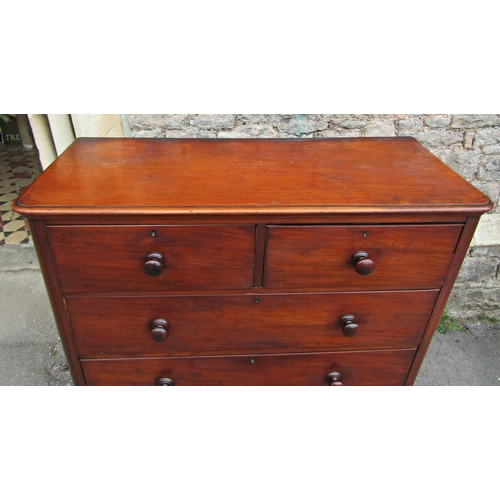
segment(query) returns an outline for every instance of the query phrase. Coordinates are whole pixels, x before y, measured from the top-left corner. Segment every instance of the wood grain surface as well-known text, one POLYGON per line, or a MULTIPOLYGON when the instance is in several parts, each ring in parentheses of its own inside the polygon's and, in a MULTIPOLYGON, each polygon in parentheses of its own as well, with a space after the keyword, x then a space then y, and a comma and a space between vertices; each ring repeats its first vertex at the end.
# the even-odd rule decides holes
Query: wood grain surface
POLYGON ((369 351, 346 353, 282 354, 272 355, 223 356, 106 360, 82 360, 87 385, 156 385, 158 378, 167 377, 173 380, 174 385, 186 385, 265 386, 287 386, 291 385, 304 386, 329 385, 325 378, 330 372, 337 371, 341 373, 343 385, 383 386, 388 385, 404 385, 415 350, 390 350, 388 351, 369 351))
POLYGON ((182 214, 231 213, 240 214, 283 213, 366 213, 395 211, 418 213, 423 212, 483 212, 492 207, 488 198, 439 160, 413 138, 393 138, 275 139, 191 139, 79 138, 40 176, 16 202, 15 210, 29 216, 56 215, 137 214, 178 213, 182 214))
POLYGON ((441 286, 462 229, 463 225, 398 225, 368 226, 269 226, 268 243, 264 282, 264 287, 271 289, 310 288, 322 288, 350 290, 358 289, 371 290, 436 288, 441 286), (371 274, 364 276, 356 272, 351 257, 358 251, 365 251, 375 263, 375 269, 371 274))
POLYGON ((255 225, 244 225, 220 226, 216 225, 196 226, 52 226, 47 229, 55 259, 63 292, 135 291, 152 292, 188 289, 197 290, 218 288, 225 289, 252 287, 254 277, 255 225), (163 272, 158 276, 148 276, 143 268, 148 256, 153 252, 162 254, 165 263, 163 272))
POLYGON ((410 292, 350 293, 263 295, 227 295, 131 297, 66 298, 78 349, 82 357, 170 356, 181 355, 259 353, 373 349, 418 347, 437 296, 437 291, 410 292), (151 339, 151 324, 156 318, 168 321, 168 338, 160 343, 151 339), (343 335, 340 320, 345 314, 352 314, 358 327, 356 335, 350 338, 343 335))

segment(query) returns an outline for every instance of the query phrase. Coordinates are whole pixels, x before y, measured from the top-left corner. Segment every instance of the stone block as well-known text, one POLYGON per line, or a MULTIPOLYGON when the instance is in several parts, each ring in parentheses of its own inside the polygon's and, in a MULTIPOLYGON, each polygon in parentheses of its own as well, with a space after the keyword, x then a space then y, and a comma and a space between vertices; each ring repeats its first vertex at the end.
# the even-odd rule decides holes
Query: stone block
POLYGON ((347 119, 349 120, 337 120, 338 123, 335 124, 336 127, 348 129, 360 129, 366 126, 367 122, 364 120, 353 120, 347 119))
POLYGON ((463 177, 469 180, 472 180, 477 172, 481 157, 481 153, 479 151, 465 150, 454 148, 440 148, 431 151, 440 159, 463 177))
POLYGON ((360 132, 358 131, 346 129, 330 129, 321 132, 321 136, 326 138, 345 137, 358 137, 360 136, 360 132))
POLYGON ((137 131, 145 129, 149 129, 153 128, 149 125, 148 117, 152 115, 136 114, 126 114, 129 125, 131 131, 137 131))
POLYGON ((179 114, 173 114, 171 115, 165 115, 164 123, 163 127, 168 129, 177 130, 181 130, 187 128, 189 124, 189 115, 179 114))
POLYGON ((206 130, 194 128, 189 128, 182 130, 167 130, 164 135, 167 138, 215 138, 217 137, 216 133, 210 130, 206 130))
POLYGON ((481 179, 493 180, 500 181, 500 155, 487 155, 482 159, 478 174, 478 178, 481 179))
POLYGON ((473 254, 476 255, 478 251, 478 247, 491 247, 500 249, 500 214, 489 214, 489 213, 482 216, 474 234, 473 243, 473 254))
POLYGON ((475 143, 477 146, 494 145, 500 144, 500 128, 488 128, 486 129, 482 129, 477 131, 475 138, 475 143))
POLYGON ((423 144, 425 147, 431 148, 445 146, 449 146, 462 143, 464 135, 463 132, 443 130, 429 130, 427 131, 423 131, 412 133, 401 133, 397 135, 403 136, 408 135, 413 137, 423 144))
POLYGON ((472 149, 474 137, 474 132, 470 131, 469 131, 464 134, 464 140, 463 145, 464 149, 472 149))
POLYGON ((482 149, 483 153, 487 155, 494 154, 500 154, 500 145, 495 145, 491 146, 483 146, 482 149))
POLYGON ((248 124, 244 125, 238 126, 231 130, 227 131, 220 131, 218 134, 218 138, 275 138, 279 136, 272 126, 264 124, 248 124))
POLYGON ((148 129, 140 130, 132 130, 131 133, 131 137, 138 138, 161 138, 165 137, 165 134, 159 129, 157 128, 153 130, 146 130, 148 129))
POLYGON ((313 132, 307 134, 303 134, 299 136, 292 134, 284 132, 280 133, 278 133, 278 137, 281 138, 286 138, 295 139, 299 138, 304 139, 310 139, 315 138, 315 133, 313 132))
POLYGON ((495 282, 477 285, 473 285, 457 282, 453 288, 450 297, 446 306, 446 312, 455 318, 466 319, 476 318, 482 316, 486 316, 492 318, 500 319, 500 295, 498 292, 498 284, 495 282))
POLYGON ((388 137, 395 136, 396 134, 394 123, 388 121, 386 122, 379 122, 373 123, 367 126, 364 131, 364 136, 369 137, 388 137))
POLYGON ((207 130, 226 130, 234 128, 235 124, 235 115, 229 114, 202 114, 198 115, 189 115, 189 125, 194 128, 197 128, 207 130))
POLYGON ((130 114, 127 115, 130 127, 132 132, 144 130, 167 129, 175 129, 180 130, 185 128, 189 125, 188 115, 178 114, 130 114))
POLYGON ((396 122, 397 126, 401 129, 416 129, 421 128, 424 122, 420 119, 404 119, 396 122))
POLYGON ((265 123, 270 115, 262 114, 240 114, 235 117, 237 123, 245 125, 248 124, 252 124, 265 123))
POLYGON ((281 137, 307 137, 308 134, 327 129, 329 124, 328 121, 316 117, 316 115, 295 115, 294 119, 278 122, 276 126, 281 137))
POLYGON ((488 126, 495 126, 500 125, 500 115, 492 114, 458 114, 452 116, 451 128, 476 128, 488 126))
POLYGON ((335 125, 344 121, 351 119, 359 120, 363 120, 364 122, 366 115, 360 115, 338 114, 325 114, 323 115, 322 115, 324 120, 328 121, 332 124, 330 125, 335 125))
POLYGON ((497 283, 493 283, 474 285, 468 285, 461 283, 457 283, 453 289, 446 307, 447 313, 455 317, 464 319, 482 316, 486 316, 491 318, 500 319, 500 296, 497 283))
POLYGON ((473 283, 481 283, 488 280, 492 280, 496 279, 498 267, 500 260, 489 255, 482 257, 478 257, 473 254, 471 256, 467 256, 462 265, 459 273, 457 279, 458 282, 473 283))
POLYGON ((425 119, 425 123, 428 127, 435 128, 442 128, 447 127, 450 125, 451 121, 451 117, 433 116, 432 116, 425 119))
POLYGON ((236 116, 236 123, 241 125, 252 124, 275 124, 282 121, 289 121, 294 119, 295 115, 283 114, 282 115, 276 114, 240 114, 236 116))

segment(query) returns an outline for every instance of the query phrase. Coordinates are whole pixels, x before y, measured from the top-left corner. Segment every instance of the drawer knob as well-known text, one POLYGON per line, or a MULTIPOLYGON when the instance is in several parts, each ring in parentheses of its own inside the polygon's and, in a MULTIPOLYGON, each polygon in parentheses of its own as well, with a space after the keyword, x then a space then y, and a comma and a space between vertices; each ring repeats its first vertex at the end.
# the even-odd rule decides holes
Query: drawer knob
POLYGON ((159 253, 154 252, 148 255, 143 267, 145 273, 149 276, 157 276, 161 274, 163 270, 164 265, 164 261, 163 256, 159 253))
POLYGON ((355 267, 356 272, 361 275, 367 275, 371 274, 374 270, 375 266, 374 262, 370 259, 368 253, 364 251, 359 251, 352 255, 352 261, 355 267))
POLYGON ((174 384, 173 380, 169 378, 165 377, 164 377, 157 380, 156 385, 161 386, 173 386, 174 384))
POLYGON ((325 376, 326 380, 330 386, 343 386, 343 383, 340 381, 343 375, 339 372, 332 372, 325 376))
POLYGON ((156 319, 152 321, 150 325, 151 331, 151 337, 154 341, 159 342, 165 341, 168 337, 169 334, 168 331, 169 324, 167 320, 159 318, 161 319, 156 319))
POLYGON ((358 325, 353 321, 355 321, 355 317, 354 316, 349 314, 350 315, 345 315, 341 317, 340 321, 340 325, 342 329, 343 334, 347 337, 352 337, 356 335, 358 331, 358 325))

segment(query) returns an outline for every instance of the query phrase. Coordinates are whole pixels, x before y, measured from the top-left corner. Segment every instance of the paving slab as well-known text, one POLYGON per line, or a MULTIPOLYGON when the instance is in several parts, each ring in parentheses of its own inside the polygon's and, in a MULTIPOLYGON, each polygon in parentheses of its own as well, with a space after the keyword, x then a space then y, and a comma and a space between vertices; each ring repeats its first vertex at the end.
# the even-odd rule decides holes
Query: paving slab
POLYGON ((38 270, 40 269, 36 251, 33 245, 5 245, 0 247, 0 271, 16 271, 29 269, 38 270))
POLYGON ((39 270, 26 269, 15 271, 0 271, 0 306, 2 313, 0 324, 0 386, 72 385, 71 377, 69 373, 42 276, 39 270))
POLYGON ((500 325, 495 325, 485 322, 469 323, 465 322, 460 330, 445 327, 445 333, 435 333, 415 383, 418 386, 500 386, 500 325))

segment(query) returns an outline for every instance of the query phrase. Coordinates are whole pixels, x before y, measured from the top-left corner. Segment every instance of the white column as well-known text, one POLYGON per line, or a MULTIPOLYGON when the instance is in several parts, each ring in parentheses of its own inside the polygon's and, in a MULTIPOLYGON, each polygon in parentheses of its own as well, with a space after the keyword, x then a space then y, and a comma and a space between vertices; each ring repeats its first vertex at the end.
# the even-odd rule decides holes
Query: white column
POLYGON ((40 160, 43 169, 45 169, 57 158, 56 149, 52 137, 49 122, 46 114, 29 114, 28 116, 36 145, 39 152, 40 160))
POLYGON ((72 124, 71 119, 69 114, 48 114, 47 116, 49 122, 53 140, 58 155, 61 155, 64 150, 75 140, 75 137, 72 124))
POLYGON ((76 137, 124 137, 125 135, 122 120, 122 116, 118 114, 71 114, 76 137))

